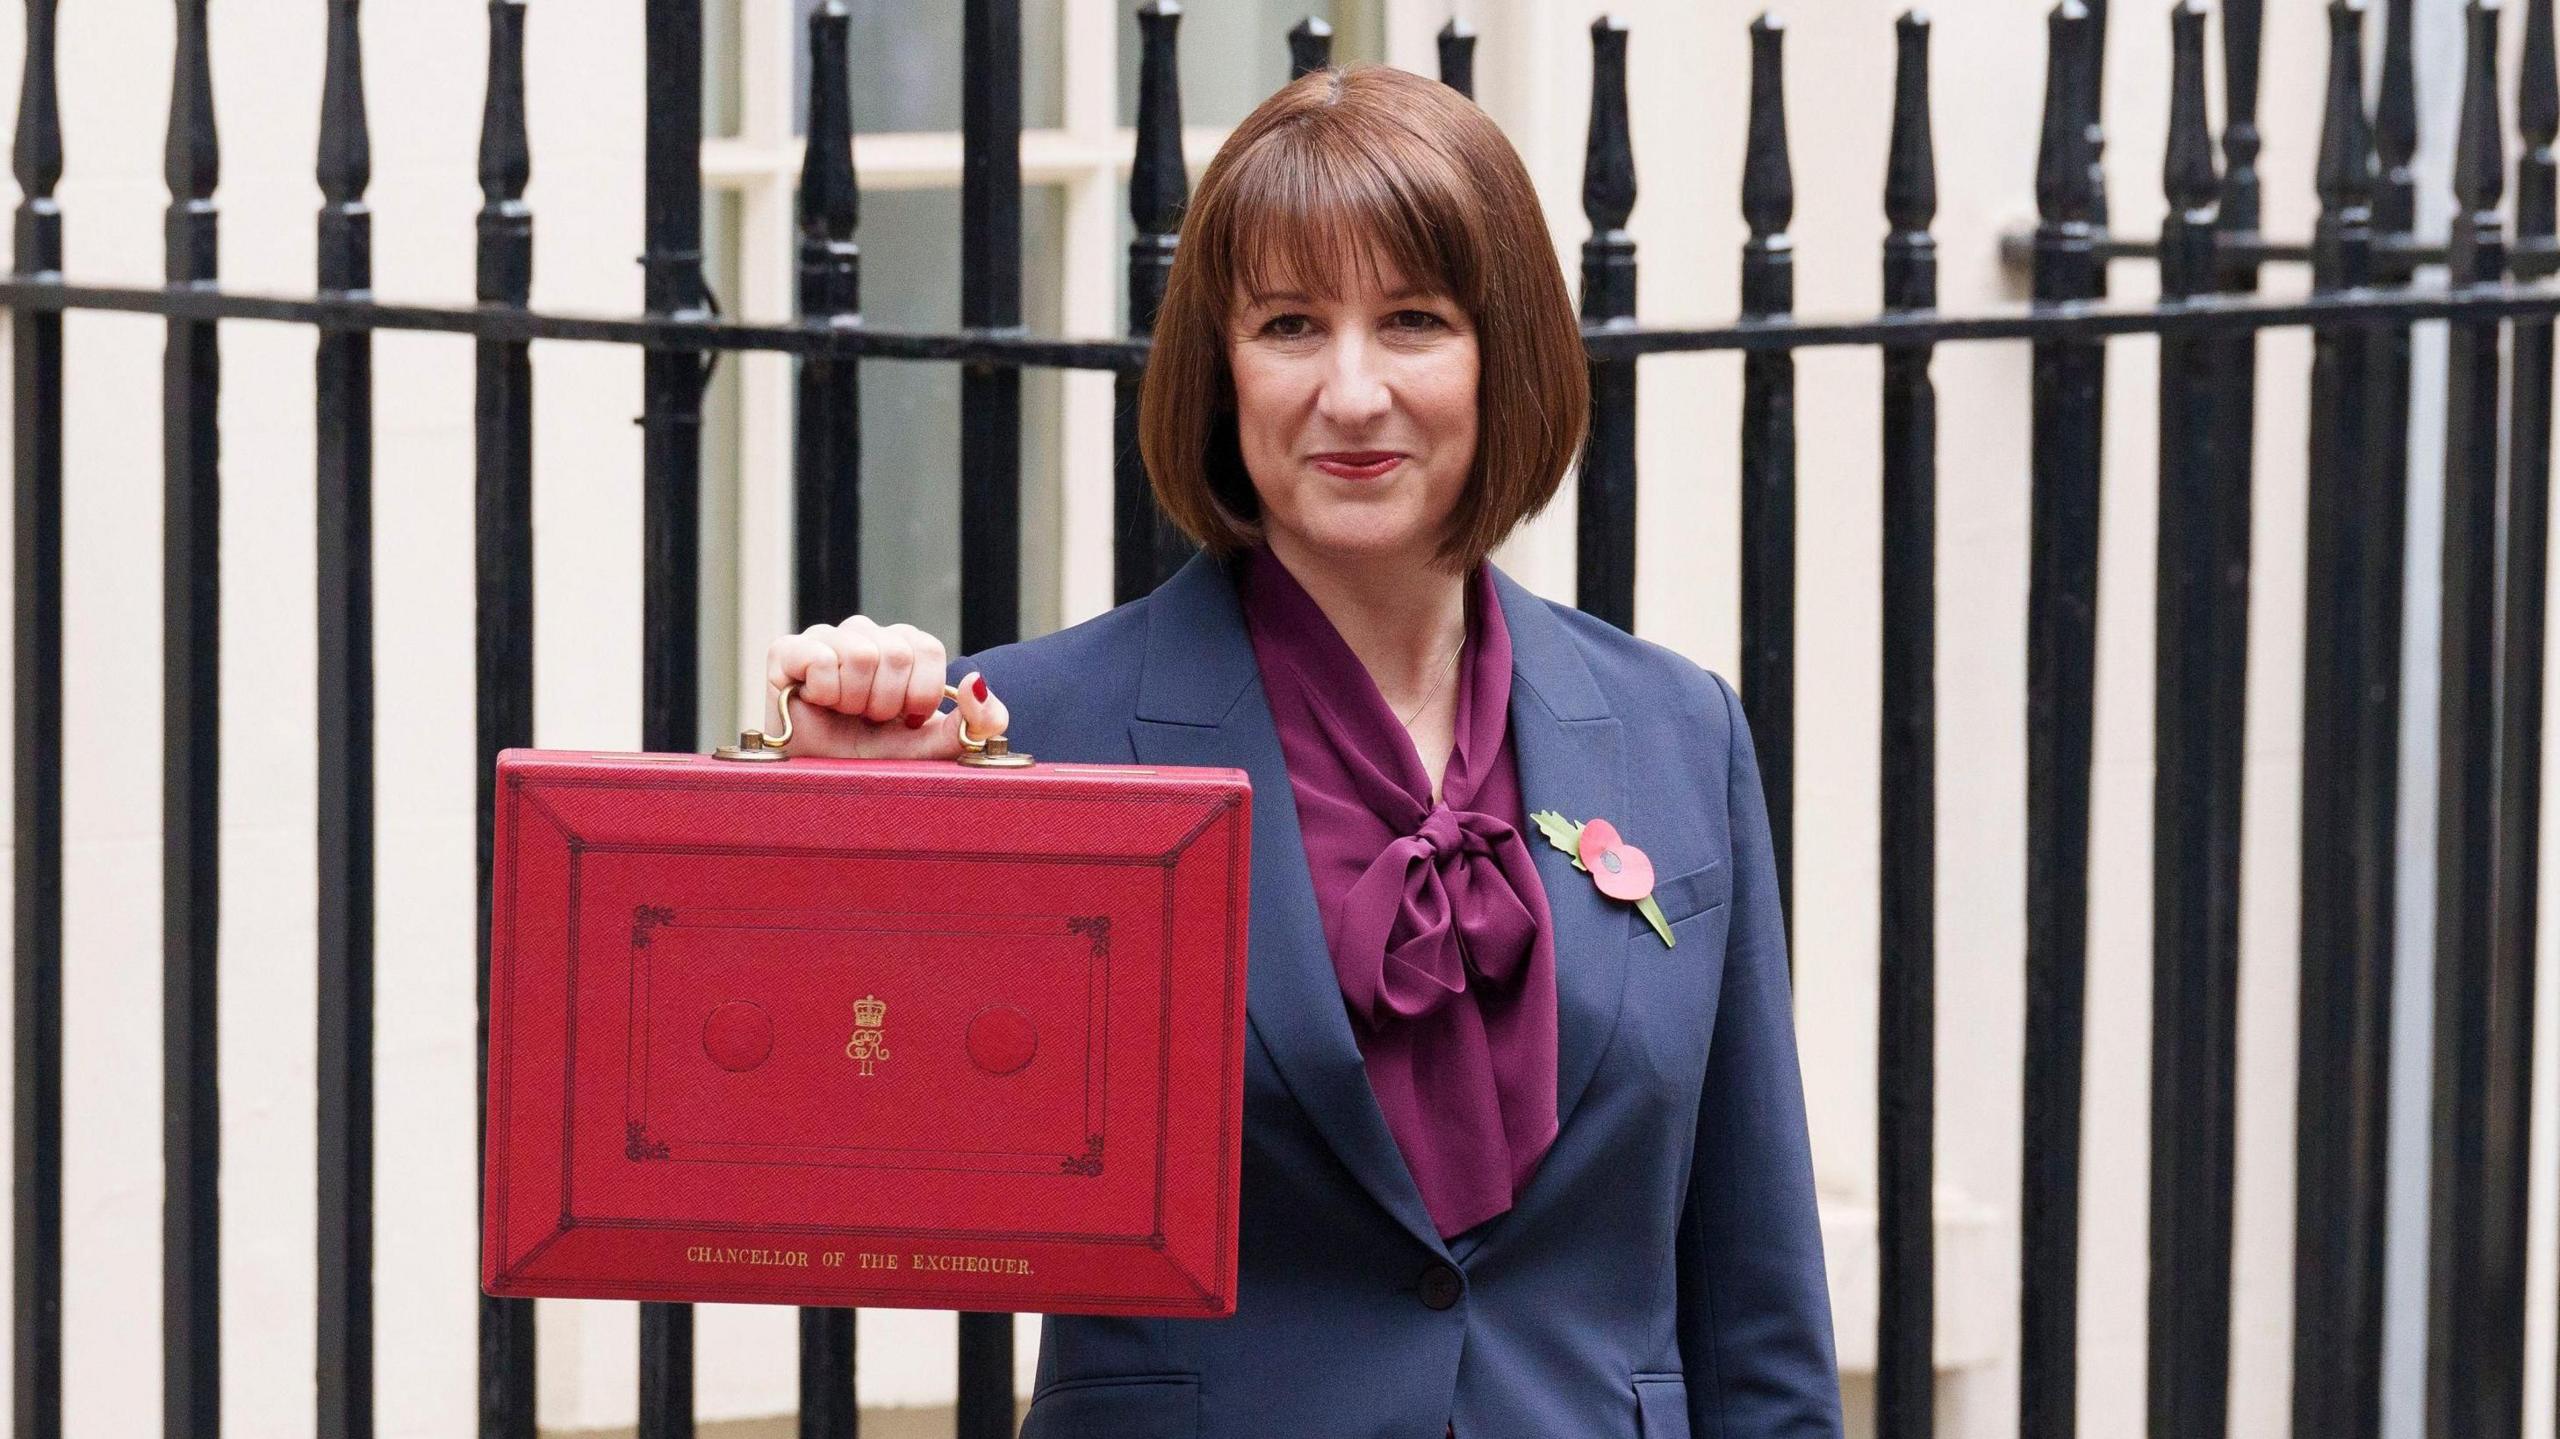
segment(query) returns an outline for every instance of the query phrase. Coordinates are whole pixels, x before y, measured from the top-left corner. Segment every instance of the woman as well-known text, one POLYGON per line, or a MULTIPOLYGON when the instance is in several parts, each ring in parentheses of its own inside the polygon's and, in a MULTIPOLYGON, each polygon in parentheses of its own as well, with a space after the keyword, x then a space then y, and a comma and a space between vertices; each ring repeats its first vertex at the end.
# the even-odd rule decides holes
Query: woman
POLYGON ((1141 393, 1142 453, 1159 501, 1202 551, 1149 596, 1069 629, 953 664, 933 636, 857 616, 774 642, 769 679, 802 685, 795 751, 883 757, 953 755, 961 719, 1048 759, 1243 767, 1256 791, 1238 1311, 1219 1321, 1047 1315, 1025 1439, 1463 1435, 1753 1439, 1839 1433, 1838 1391, 1770 838, 1749 735, 1731 688, 1684 657, 1524 591, 1484 556, 1553 495, 1583 442, 1588 397, 1580 332, 1533 189, 1515 152, 1478 108, 1450 88, 1390 68, 1308 74, 1268 99, 1220 148, 1188 210, 1141 393), (1531 819, 1607 822, 1649 857, 1668 946, 1646 915, 1594 888, 1601 868, 1628 873, 1623 847, 1586 872, 1531 819), (938 713, 944 674, 957 668, 964 700, 938 713))

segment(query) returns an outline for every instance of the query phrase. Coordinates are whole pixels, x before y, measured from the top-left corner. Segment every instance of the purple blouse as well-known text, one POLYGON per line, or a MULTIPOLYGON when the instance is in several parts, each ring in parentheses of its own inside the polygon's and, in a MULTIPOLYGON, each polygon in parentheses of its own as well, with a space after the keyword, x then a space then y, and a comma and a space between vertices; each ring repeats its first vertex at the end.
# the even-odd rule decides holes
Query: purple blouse
POLYGON ((1478 565, 1467 583, 1467 635, 1456 695, 1455 742, 1436 805, 1418 751, 1359 660, 1311 596, 1265 544, 1254 546, 1240 577, 1240 596, 1285 760, 1327 943, 1374 1095, 1439 1232, 1449 1238, 1509 1209, 1557 1134, 1557 999, 1550 913, 1529 849, 1508 720, 1512 651, 1488 566, 1478 565))

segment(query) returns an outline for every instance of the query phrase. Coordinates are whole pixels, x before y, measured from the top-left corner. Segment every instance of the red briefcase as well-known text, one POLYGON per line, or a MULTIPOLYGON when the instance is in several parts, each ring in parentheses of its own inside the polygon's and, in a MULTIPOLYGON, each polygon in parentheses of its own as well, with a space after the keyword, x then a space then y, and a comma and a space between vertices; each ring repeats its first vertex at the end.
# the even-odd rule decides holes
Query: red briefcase
POLYGON ((969 738, 960 761, 780 759, 780 741, 752 732, 714 756, 507 750, 497 758, 482 1285, 493 1294, 1213 1317, 1235 1308, 1251 792, 1243 770, 1050 763, 969 738))

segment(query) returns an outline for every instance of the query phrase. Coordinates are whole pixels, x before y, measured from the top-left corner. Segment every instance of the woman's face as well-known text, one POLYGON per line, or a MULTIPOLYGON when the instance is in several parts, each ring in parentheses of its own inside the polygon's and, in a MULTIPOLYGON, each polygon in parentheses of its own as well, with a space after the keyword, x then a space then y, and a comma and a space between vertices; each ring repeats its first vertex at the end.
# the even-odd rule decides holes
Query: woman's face
POLYGON ((1468 480, 1476 447, 1479 355, 1471 318, 1447 296, 1418 292, 1383 258, 1374 277, 1362 266, 1348 266, 1336 300, 1316 299, 1283 282, 1278 293, 1241 301, 1229 329, 1227 351, 1235 389, 1241 457, 1261 501, 1263 524, 1275 547, 1362 566, 1380 562, 1424 563, 1437 547, 1468 480))

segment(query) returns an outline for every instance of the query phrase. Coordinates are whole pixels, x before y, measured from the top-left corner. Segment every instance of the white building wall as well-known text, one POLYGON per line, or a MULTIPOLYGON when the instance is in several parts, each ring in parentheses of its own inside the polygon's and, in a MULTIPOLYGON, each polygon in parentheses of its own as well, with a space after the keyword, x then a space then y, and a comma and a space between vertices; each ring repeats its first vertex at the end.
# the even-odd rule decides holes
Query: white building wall
MULTIPOLYGON (((475 1341, 470 350, 467 340, 386 334, 377 343, 379 857, 377 1195, 380 1424, 386 1437, 462 1433, 472 1423, 475 1341)), ((74 313, 67 417, 66 1301, 68 1427, 77 1435, 147 1435, 159 1425, 159 325, 131 316, 74 313)), ((226 325, 224 439, 224 1395, 231 1422, 281 1437, 310 1433, 313 1350, 311 334, 295 326, 226 325)), ((2027 352, 1985 344, 1940 352, 1940 1343, 1947 1433, 2013 1432, 2022 941, 2027 352)), ((1872 1360, 1878 363, 1872 351, 1813 351, 1800 359, 1798 1010, 1853 1415, 1863 1415, 1872 1360)), ((2148 1095, 2153 345, 2110 347, 2084 1196, 2082 1432, 2105 1439, 2142 1430, 2148 1095)), ((2280 332, 2261 344, 2232 1409, 2236 1433, 2278 1433, 2288 1410, 2305 344, 2280 332)), ((639 362, 635 351, 540 344, 536 349, 537 743, 636 748, 638 740, 639 362)), ((1630 25, 1641 315, 1646 321, 1730 315, 1742 236, 1737 206, 1750 8, 1636 0, 1615 9, 1630 25)), ((627 313, 639 305, 642 33, 630 0, 537 0, 528 30, 537 304, 627 313)), ((481 6, 369 6, 377 287, 385 296, 466 303, 484 38, 481 6)), ((1730 355, 1649 359, 1641 371, 1640 629, 1730 674, 1736 651, 1738 361, 1730 355)), ((1791 132, 1797 162, 1798 296, 1809 314, 1870 312, 1876 302, 1893 5, 1830 0, 1790 8, 1791 132)), ((62 191, 73 275, 154 283, 159 273, 171 15, 162 0, 100 0, 62 7, 67 172, 62 191)), ((223 278, 228 286, 307 294, 321 64, 318 6, 217 5, 212 25, 223 141, 223 278)), ((2001 268, 1996 239, 2031 220, 2043 9, 2031 0, 1977 0, 1937 15, 1944 301, 1952 309, 2020 298, 2020 276, 2001 268)), ((1481 35, 1478 83, 1547 197, 1560 261, 1578 281, 1591 9, 1559 0, 1459 0, 1481 35)), ((636 1388, 634 1307, 541 1304, 540 1414, 546 1428, 628 1424, 636 1388)), ((2271 5, 2263 109, 2268 229, 2307 232, 2321 62, 2317 9, 2271 5)), ((2165 90, 2165 7, 2115 7, 2107 98, 2115 212, 2128 231, 2153 225, 2165 90)), ((795 1386, 790 1311, 707 1305, 699 1311, 698 1410, 705 1419, 786 1411, 795 1386)), ((860 1318, 865 1404, 947 1404, 954 1385, 952 1316, 867 1309, 860 1318)), ((1569 500, 1498 558, 1524 581, 1569 596, 1569 500)), ((1393 0, 1387 51, 1426 72, 1445 5, 1393 0)), ((2534 1246, 2533 1395, 2547 1397, 2553 1287, 2547 1238, 2534 1246)), ((2426 714, 2432 610, 2412 609, 2413 718, 2426 714)), ((1100 605, 1093 565, 1064 564, 1067 615, 1100 605)), ((2433 130, 2450 105, 2448 56, 2422 54, 2433 130)), ((0 8, 0 75, 15 75, 22 23, 0 8)), ((1027 1388, 1037 1317, 1018 1321, 1017 1371, 1027 1388)), ((2119 266, 2115 292, 2148 293, 2144 266, 2119 266)), ((2553 1231, 2550 1183, 2538 1185, 2537 1237, 2553 1231)), ((1071 512, 1107 512, 1101 494, 1070 495, 1071 512)))

